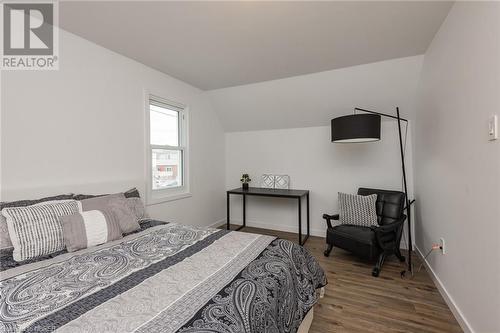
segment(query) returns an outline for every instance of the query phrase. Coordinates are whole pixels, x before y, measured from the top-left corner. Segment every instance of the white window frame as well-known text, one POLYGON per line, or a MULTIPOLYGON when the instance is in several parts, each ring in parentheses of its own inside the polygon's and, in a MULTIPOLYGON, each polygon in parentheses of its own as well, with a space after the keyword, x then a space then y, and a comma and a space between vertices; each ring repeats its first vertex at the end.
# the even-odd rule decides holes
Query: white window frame
POLYGON ((189 111, 187 105, 162 97, 158 93, 153 93, 149 90, 145 90, 145 134, 146 184, 147 189, 146 200, 146 205, 152 205, 164 202, 186 198, 191 196, 190 188, 189 165, 189 111), (152 145, 150 137, 150 100, 151 100, 174 107, 179 110, 179 146, 159 145, 152 145), (155 190, 153 189, 152 172, 152 149, 157 149, 180 150, 182 153, 182 175, 183 179, 182 186, 172 188, 155 190))

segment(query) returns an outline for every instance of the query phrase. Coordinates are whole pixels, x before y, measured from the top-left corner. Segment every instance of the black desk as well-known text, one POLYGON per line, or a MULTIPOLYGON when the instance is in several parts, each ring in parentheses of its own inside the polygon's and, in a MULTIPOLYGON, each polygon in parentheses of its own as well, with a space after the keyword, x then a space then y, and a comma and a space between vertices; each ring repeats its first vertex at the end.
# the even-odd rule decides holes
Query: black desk
POLYGON ((243 225, 236 229, 237 231, 246 226, 246 196, 259 196, 272 197, 289 198, 298 199, 298 225, 299 245, 304 245, 310 234, 309 202, 309 191, 305 190, 272 189, 251 187, 245 190, 242 188, 237 188, 227 191, 227 229, 230 230, 230 194, 243 195, 243 225), (302 232, 301 201, 305 196, 307 205, 307 232, 306 237, 302 240, 302 232))

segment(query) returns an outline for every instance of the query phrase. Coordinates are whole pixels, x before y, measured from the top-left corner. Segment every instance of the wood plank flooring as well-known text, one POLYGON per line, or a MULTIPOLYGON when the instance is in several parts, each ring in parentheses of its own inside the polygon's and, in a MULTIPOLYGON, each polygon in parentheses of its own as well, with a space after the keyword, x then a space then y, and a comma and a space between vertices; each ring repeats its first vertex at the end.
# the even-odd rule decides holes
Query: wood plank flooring
MULTIPOLYGON (((405 332, 424 333, 463 332, 424 268, 411 279, 401 279, 400 273, 405 266, 394 257, 389 258, 384 265, 379 277, 374 279, 371 275, 373 264, 364 262, 347 252, 340 249, 334 248, 330 257, 324 257, 323 253, 326 239, 319 237, 310 237, 305 246, 318 260, 326 272, 329 283, 326 287, 325 295, 314 308, 314 319, 309 333, 350 332, 382 333, 405 332)), ((292 233, 246 227, 240 231, 272 235, 297 242, 297 235, 292 233)), ((415 257, 415 270, 420 266, 420 261, 415 257)))

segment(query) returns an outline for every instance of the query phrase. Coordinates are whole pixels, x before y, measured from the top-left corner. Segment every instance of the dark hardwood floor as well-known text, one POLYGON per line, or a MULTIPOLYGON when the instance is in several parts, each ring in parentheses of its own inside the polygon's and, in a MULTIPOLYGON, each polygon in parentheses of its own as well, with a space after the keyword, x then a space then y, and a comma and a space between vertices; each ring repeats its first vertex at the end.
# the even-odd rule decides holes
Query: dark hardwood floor
MULTIPOLYGON (((320 237, 310 237, 304 246, 316 257, 327 274, 329 283, 326 287, 325 295, 314 308, 314 319, 309 333, 346 332, 389 333, 398 332, 431 333, 444 332, 463 332, 424 268, 412 278, 402 279, 399 274, 404 269, 404 265, 394 258, 389 258, 384 265, 380 275, 377 279, 371 276, 372 264, 362 261, 345 251, 335 248, 329 258, 323 256, 325 239, 320 237)), ((247 227, 240 231, 272 235, 297 242, 297 235, 292 233, 247 227)), ((415 257, 415 271, 421 262, 415 257)))

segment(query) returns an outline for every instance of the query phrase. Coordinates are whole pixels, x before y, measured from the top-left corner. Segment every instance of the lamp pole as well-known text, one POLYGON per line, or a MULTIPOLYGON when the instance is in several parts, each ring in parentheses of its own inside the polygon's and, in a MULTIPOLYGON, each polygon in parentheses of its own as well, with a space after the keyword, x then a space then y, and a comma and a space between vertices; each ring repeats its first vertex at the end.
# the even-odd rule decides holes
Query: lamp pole
POLYGON ((401 124, 401 120, 400 116, 399 107, 396 107, 397 116, 400 147, 401 158, 403 178, 404 189, 406 198, 406 205, 408 224, 408 269, 412 274, 412 262, 411 260, 412 246, 411 219, 411 207, 410 200, 408 196, 407 183, 405 164, 404 154, 404 150, 402 137, 401 124))
POLYGON ((401 162, 403 178, 403 183, 405 196, 406 208, 408 224, 408 269, 411 274, 413 272, 412 267, 412 262, 411 258, 412 250, 412 244, 411 221, 411 204, 414 202, 410 200, 408 195, 407 182, 404 154, 404 149, 402 135, 401 125, 401 121, 408 123, 408 120, 400 117, 399 107, 396 107, 396 116, 359 108, 355 108, 355 110, 361 111, 395 119, 397 120, 398 124, 398 129, 400 150, 401 162))

